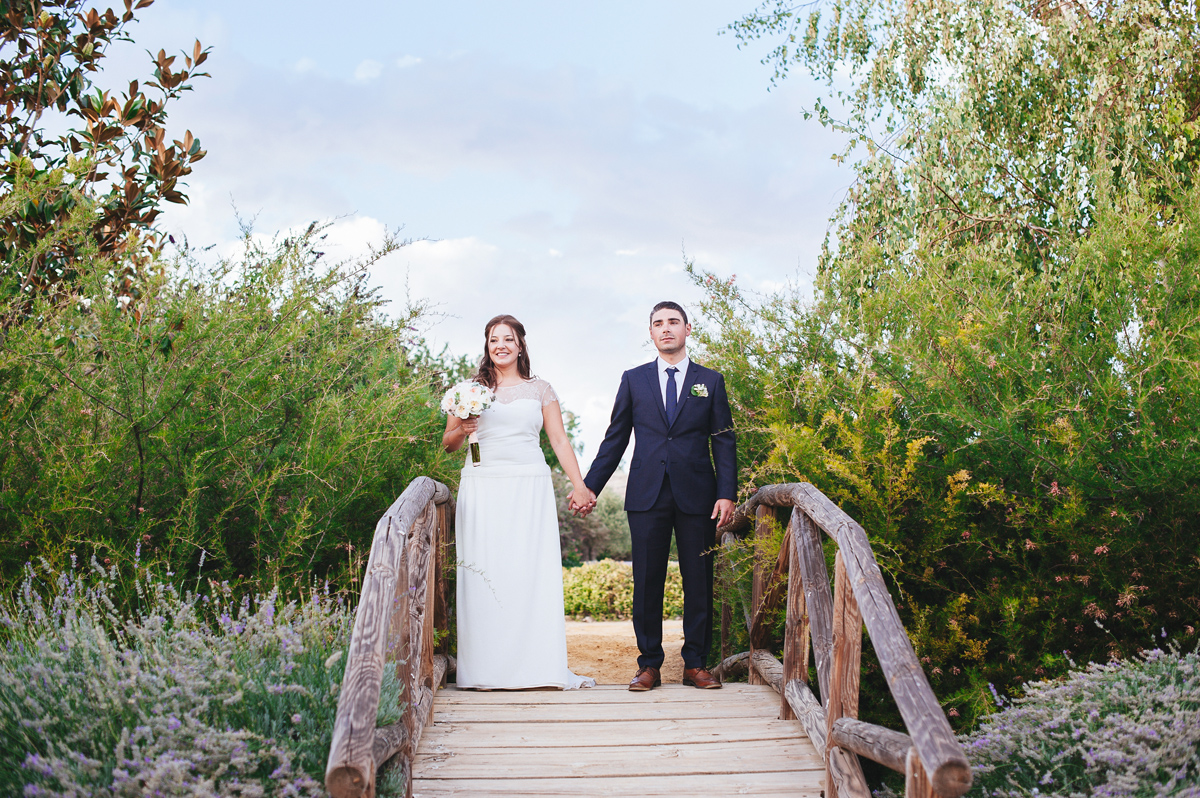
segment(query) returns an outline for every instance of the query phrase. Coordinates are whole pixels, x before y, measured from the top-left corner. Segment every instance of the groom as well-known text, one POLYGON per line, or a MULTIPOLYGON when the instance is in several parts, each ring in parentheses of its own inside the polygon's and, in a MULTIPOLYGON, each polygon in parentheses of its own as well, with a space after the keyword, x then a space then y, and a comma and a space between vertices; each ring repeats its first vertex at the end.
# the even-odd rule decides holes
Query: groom
POLYGON ((722 374, 689 361, 686 344, 692 328, 681 305, 667 301, 655 305, 650 317, 650 334, 660 356, 654 361, 623 373, 609 427, 584 482, 597 496, 612 475, 627 447, 631 431, 635 433, 635 448, 628 476, 625 504, 631 533, 634 577, 633 624, 640 653, 637 672, 628 689, 645 692, 661 684, 660 671, 665 656, 662 644, 662 613, 665 582, 672 532, 675 537, 684 592, 684 684, 702 688, 719 688, 722 684, 704 668, 710 647, 713 605, 713 549, 716 529, 732 517, 736 492, 736 447, 731 415, 722 374))

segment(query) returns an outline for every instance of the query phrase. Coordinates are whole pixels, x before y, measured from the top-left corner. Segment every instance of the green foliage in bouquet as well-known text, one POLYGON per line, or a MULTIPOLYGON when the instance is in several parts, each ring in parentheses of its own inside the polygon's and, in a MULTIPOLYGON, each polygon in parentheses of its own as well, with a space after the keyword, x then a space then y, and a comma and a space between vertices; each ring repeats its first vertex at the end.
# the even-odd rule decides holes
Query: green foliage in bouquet
MULTIPOLYGON (((851 132, 857 177, 831 226, 812 295, 798 285, 763 296, 744 291, 733 280, 691 269, 708 294, 700 336, 708 363, 725 373, 739 424, 742 485, 810 480, 864 525, 932 686, 956 723, 968 724, 992 708, 989 681, 1009 693, 1028 680, 1064 673, 1069 656, 1084 661, 1133 656, 1160 634, 1193 639, 1200 617, 1200 492, 1200 191, 1193 180, 1200 151, 1200 83, 1196 79, 1198 21, 1186 5, 1171 3, 1018 6, 1000 3, 890 3, 849 0, 819 7, 803 20, 789 4, 771 5, 733 27, 740 37, 783 36, 773 58, 781 76, 798 62, 837 88, 813 110, 823 122, 851 132)), ((891 701, 867 657, 863 711, 891 722, 891 701)))

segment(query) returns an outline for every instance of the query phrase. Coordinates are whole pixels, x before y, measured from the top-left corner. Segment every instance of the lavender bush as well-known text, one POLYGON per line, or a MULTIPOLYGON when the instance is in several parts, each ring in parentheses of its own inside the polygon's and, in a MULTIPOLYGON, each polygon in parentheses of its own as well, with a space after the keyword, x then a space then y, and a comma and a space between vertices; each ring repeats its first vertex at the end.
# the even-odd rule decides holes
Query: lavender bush
POLYGON ((1200 796, 1200 658, 1195 651, 1181 656, 1175 648, 1167 652, 1155 649, 1136 660, 1089 665, 1062 680, 1029 684, 1023 697, 1011 702, 995 694, 1002 710, 986 718, 977 731, 962 738, 969 758, 975 766, 975 785, 971 794, 987 796, 1019 796, 1042 795, 1126 797, 1143 796, 1200 796))
POLYGON ((321 783, 353 616, 342 602, 315 590, 303 601, 283 601, 276 593, 235 601, 229 585, 214 585, 210 597, 185 593, 140 571, 135 584, 138 606, 132 613, 119 612, 112 600, 119 574, 94 563, 88 573, 28 569, 20 594, 0 614, 0 749, 0 794, 34 796, 324 796, 321 783))

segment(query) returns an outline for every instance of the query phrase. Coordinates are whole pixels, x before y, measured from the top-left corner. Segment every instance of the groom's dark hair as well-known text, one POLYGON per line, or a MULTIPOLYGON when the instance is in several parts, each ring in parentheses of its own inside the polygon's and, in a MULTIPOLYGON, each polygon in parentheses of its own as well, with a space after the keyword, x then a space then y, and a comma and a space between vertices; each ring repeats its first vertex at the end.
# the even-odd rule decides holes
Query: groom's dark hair
POLYGON ((672 301, 662 301, 655 305, 651 312, 650 317, 652 323, 654 314, 663 309, 671 309, 679 311, 681 314, 685 325, 689 323, 687 314, 683 307, 677 303, 672 301))

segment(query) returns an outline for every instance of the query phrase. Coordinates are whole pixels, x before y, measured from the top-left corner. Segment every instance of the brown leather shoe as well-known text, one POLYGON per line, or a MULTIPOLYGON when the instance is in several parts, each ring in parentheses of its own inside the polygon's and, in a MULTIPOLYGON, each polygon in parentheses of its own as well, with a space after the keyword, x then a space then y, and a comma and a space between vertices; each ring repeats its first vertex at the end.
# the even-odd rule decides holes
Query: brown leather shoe
POLYGON ((660 670, 654 667, 641 667, 629 685, 629 691, 648 691, 656 687, 661 685, 660 670))
POLYGON ((693 686, 700 689, 718 689, 722 687, 721 682, 713 676, 710 672, 703 668, 694 668, 690 669, 685 669, 682 683, 687 686, 693 686))

